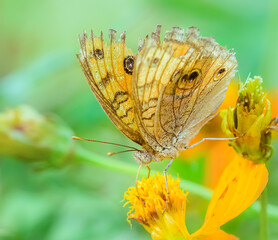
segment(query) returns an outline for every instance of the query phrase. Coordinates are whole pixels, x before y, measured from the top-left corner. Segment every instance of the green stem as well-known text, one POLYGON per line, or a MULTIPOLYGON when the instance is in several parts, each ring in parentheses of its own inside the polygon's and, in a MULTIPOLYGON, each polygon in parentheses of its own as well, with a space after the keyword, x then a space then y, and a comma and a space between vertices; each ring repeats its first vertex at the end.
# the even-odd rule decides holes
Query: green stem
MULTIPOLYGON (((104 168, 134 176, 134 180, 135 182, 135 177, 137 173, 139 165, 127 163, 108 157, 100 156, 81 147, 78 147, 75 152, 75 154, 74 159, 78 161, 84 162, 104 168)), ((185 189, 190 192, 200 196, 208 200, 210 199, 212 195, 212 191, 200 185, 187 180, 181 179, 181 185, 183 189, 185 189)), ((140 172, 140 176, 147 176, 147 173, 148 175, 147 169, 143 168, 140 172)))
MULTIPOLYGON (((92 165, 101 167, 105 169, 108 169, 122 173, 134 176, 134 181, 138 169, 138 165, 128 163, 114 159, 110 157, 104 157, 89 151, 79 146, 75 149, 73 158, 78 161, 82 162, 86 162, 92 165)), ((181 179, 181 186, 182 188, 207 200, 210 200, 212 195, 212 191, 200 185, 193 182, 187 180, 181 179)), ((267 211, 267 215, 269 220, 276 222, 278 222, 278 207, 274 205, 268 204, 265 202, 267 205, 267 210, 265 205, 265 211, 267 211)), ((252 211, 258 213, 260 212, 262 206, 256 201, 249 209, 248 211, 252 211)), ((146 168, 142 168, 140 175, 143 176, 147 176, 148 172, 146 168)))
POLYGON ((268 238, 268 229, 267 212, 267 190, 265 187, 265 189, 262 193, 260 197, 261 210, 260 211, 260 240, 267 240, 268 238))

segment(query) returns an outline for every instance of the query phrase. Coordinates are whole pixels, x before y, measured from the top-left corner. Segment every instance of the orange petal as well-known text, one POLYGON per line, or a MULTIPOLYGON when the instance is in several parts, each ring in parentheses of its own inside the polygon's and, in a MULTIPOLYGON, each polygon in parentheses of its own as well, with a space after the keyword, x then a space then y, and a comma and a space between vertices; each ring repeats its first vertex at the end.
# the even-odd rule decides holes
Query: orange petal
POLYGON ((230 84, 226 93, 225 98, 219 109, 219 110, 226 109, 230 106, 233 106, 237 100, 238 96, 238 94, 239 84, 237 80, 233 79, 230 84))
POLYGON ((274 90, 276 91, 271 92, 270 96, 269 97, 270 103, 271 101, 272 109, 273 117, 277 117, 278 115, 278 89, 274 90))
MULTIPOLYGON (((180 157, 183 161, 187 162, 191 162, 196 160, 198 157, 202 156, 209 151, 209 147, 205 144, 201 145, 200 146, 187 149, 181 152, 180 153, 180 157)), ((202 139, 203 135, 198 136, 191 140, 190 144, 196 143, 197 142, 202 139), (201 138, 199 137, 202 136, 201 138)))
POLYGON ((223 172, 233 159, 235 155, 235 150, 231 147, 227 145, 227 141, 215 141, 213 146, 211 146, 211 154, 208 155, 208 158, 206 162, 205 175, 205 185, 210 188, 213 189, 215 188, 223 172))
MULTIPOLYGON (((215 138, 220 137, 225 137, 221 129, 221 123, 222 119, 218 114, 217 116, 208 122, 201 130, 197 136, 193 138, 190 142, 190 145, 195 143, 202 139, 203 138, 211 137, 215 138), (214 127, 217 126, 219 127, 214 127)), ((210 150, 212 147, 217 145, 216 142, 218 141, 205 141, 196 147, 188 149, 185 150, 180 153, 181 158, 188 162, 196 160, 197 157, 203 156, 207 156, 207 153, 211 151, 210 150)), ((233 106, 236 101, 237 101, 238 95, 238 82, 234 80, 232 80, 230 84, 226 93, 226 96, 224 100, 219 109, 220 110, 228 108, 229 106, 233 106)), ((227 141, 223 141, 226 145, 227 145, 227 141)))
POLYGON ((224 171, 215 189, 206 214, 205 222, 201 228, 191 236, 208 236, 218 231, 221 226, 241 213, 251 205, 260 195, 267 183, 268 179, 268 172, 264 164, 256 164, 247 159, 241 157, 237 155, 224 171))
POLYGON ((233 235, 225 233, 224 231, 220 230, 216 232, 216 233, 209 236, 205 238, 202 238, 202 240, 239 240, 239 238, 233 235))

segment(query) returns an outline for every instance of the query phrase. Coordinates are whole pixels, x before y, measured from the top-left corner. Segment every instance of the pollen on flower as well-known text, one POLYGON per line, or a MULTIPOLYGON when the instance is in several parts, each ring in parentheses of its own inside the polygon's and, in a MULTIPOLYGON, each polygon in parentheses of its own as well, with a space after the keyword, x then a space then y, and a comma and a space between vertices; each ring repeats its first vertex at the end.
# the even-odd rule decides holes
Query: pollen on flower
POLYGON ((127 201, 124 206, 129 205, 129 211, 127 214, 127 220, 130 224, 130 219, 133 219, 141 223, 145 228, 145 229, 151 233, 153 238, 157 237, 158 240, 160 236, 164 235, 175 236, 187 236, 188 234, 185 224, 185 219, 186 201, 188 193, 184 193, 180 188, 180 179, 176 180, 168 176, 167 180, 169 189, 169 197, 167 207, 165 213, 163 214, 166 202, 166 196, 167 196, 164 176, 157 174, 153 177, 145 178, 137 182, 137 187, 131 187, 126 191, 124 196, 126 201, 127 201))
POLYGON ((239 94, 239 100, 238 98, 239 105, 243 105, 242 107, 249 111, 251 111, 262 112, 265 105, 266 100, 266 96, 262 88, 262 78, 260 77, 255 76, 254 79, 249 78, 245 83, 240 85, 239 94))
POLYGON ((239 95, 235 109, 230 108, 221 112, 221 115, 223 119, 222 124, 222 128, 228 137, 234 137, 238 138, 230 142, 230 143, 240 155, 253 161, 253 162, 260 163, 265 162, 272 154, 272 149, 270 145, 272 125, 270 125, 272 117, 271 105, 264 92, 262 86, 262 78, 258 77, 254 77, 254 79, 249 78, 245 84, 240 83, 239 95))

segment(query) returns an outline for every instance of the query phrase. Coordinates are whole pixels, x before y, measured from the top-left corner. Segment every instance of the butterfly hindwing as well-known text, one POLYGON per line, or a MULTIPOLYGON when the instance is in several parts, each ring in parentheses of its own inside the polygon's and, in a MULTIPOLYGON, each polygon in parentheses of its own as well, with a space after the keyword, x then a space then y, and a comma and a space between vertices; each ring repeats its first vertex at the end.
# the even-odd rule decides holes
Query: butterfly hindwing
POLYGON ((204 38, 198 37, 198 30, 194 28, 189 28, 187 35, 184 34, 182 29, 176 28, 169 32, 167 32, 163 43, 161 44, 159 38, 159 31, 153 34, 151 38, 146 38, 141 51, 138 55, 135 70, 133 86, 135 93, 134 99, 139 107, 135 110, 136 119, 143 136, 154 149, 169 148, 174 146, 178 149, 185 147, 192 138, 197 134, 200 129, 211 117, 223 100, 229 83, 235 72, 234 70, 237 64, 234 55, 216 43, 210 38, 204 38), (158 66, 153 66, 155 61, 158 66))
POLYGON ((189 51, 194 52, 184 66, 179 70, 183 73, 174 79, 174 83, 170 81, 162 94, 160 106, 162 107, 158 110, 158 118, 163 119, 163 113, 165 109, 171 109, 166 121, 171 121, 172 125, 167 128, 167 124, 162 122, 161 128, 165 131, 160 134, 165 144, 174 144, 179 150, 188 145, 188 142, 198 133, 200 129, 206 122, 212 118, 212 114, 216 112, 223 100, 231 79, 234 75, 237 64, 234 54, 219 45, 211 38, 204 38, 198 37, 198 31, 194 28, 189 28, 183 44, 190 46, 189 51), (170 137, 177 142, 170 141, 170 137), (168 118, 172 115, 172 119, 168 118))
POLYGON ((160 91, 168 82, 172 73, 181 60, 173 56, 174 52, 171 48, 171 46, 167 46, 163 48, 160 45, 159 33, 161 29, 159 25, 156 32, 152 34, 151 38, 146 38, 140 52, 137 56, 133 79, 133 97, 135 105, 135 118, 142 135, 147 142, 156 150, 162 147, 155 135, 155 125, 160 95, 160 91))

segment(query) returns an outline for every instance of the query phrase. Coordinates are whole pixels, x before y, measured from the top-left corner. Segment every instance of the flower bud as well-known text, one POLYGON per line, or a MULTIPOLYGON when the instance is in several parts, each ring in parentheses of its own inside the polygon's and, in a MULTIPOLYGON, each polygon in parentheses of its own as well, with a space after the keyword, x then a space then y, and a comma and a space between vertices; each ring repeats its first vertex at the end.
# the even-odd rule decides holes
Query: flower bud
POLYGON ((222 129, 226 134, 230 138, 236 137, 237 139, 230 141, 230 145, 232 145, 238 154, 255 162, 258 163, 264 162, 270 158, 272 154, 272 147, 270 146, 271 140, 271 132, 275 127, 275 120, 272 120, 272 114, 271 105, 262 88, 262 79, 259 77, 254 77, 254 79, 249 78, 244 85, 240 83, 239 95, 235 109, 229 108, 221 112, 222 122, 222 129))
POLYGON ((0 155, 16 158, 16 159, 28 162, 36 162, 38 168, 53 167, 62 167, 70 160, 73 144, 71 139, 72 131, 59 120, 41 115, 29 106, 21 106, 14 109, 9 109, 2 113, 0 113, 0 155))

